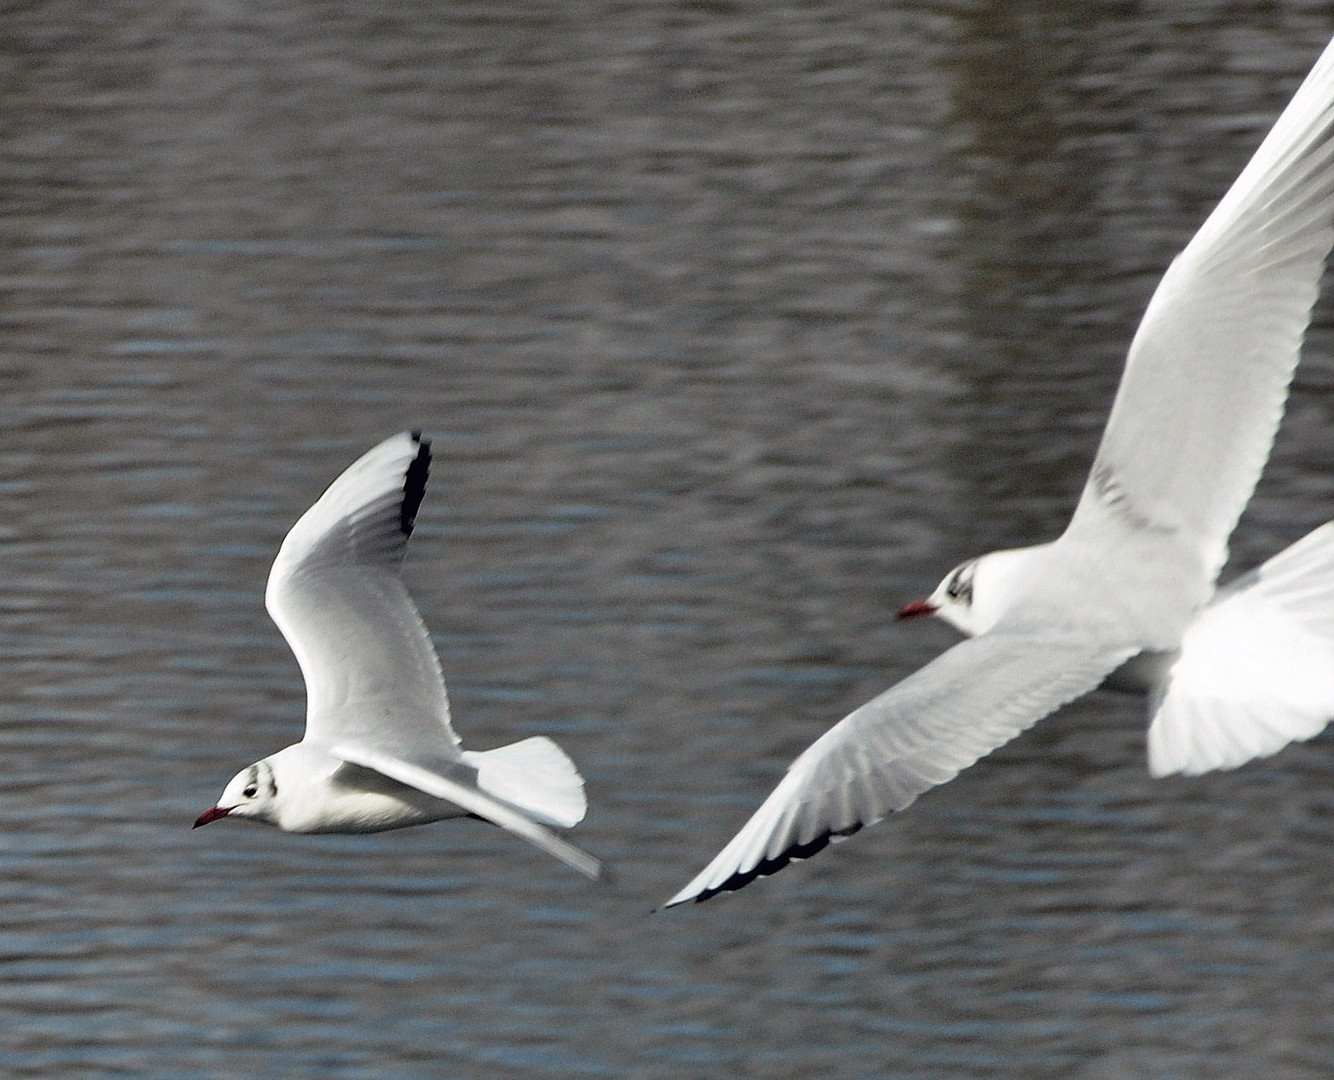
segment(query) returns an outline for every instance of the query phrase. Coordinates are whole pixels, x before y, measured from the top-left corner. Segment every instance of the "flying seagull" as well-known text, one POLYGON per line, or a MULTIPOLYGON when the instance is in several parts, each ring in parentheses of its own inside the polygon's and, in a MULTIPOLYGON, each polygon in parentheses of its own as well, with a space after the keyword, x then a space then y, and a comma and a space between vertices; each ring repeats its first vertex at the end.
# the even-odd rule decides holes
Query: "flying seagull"
POLYGON ((1149 766, 1155 776, 1231 767, 1317 734, 1334 714, 1334 522, 1325 525, 1223 590, 1215 588, 1229 539, 1268 458, 1334 235, 1334 48, 1331 42, 1240 176, 1161 280, 1132 341, 1118 393, 1080 500, 1066 531, 1054 542, 984 555, 954 569, 929 598, 906 606, 900 616, 937 614, 971 637, 847 716, 800 754, 770 796, 710 864, 667 902, 668 907, 740 888, 906 806, 1057 709, 1115 677, 1149 693, 1149 766))
POLYGON ((572 827, 586 815, 584 783, 573 763, 551 739, 539 736, 487 751, 464 751, 452 728, 442 671, 422 620, 398 573, 425 489, 430 459, 429 443, 416 432, 397 434, 374 447, 344 471, 287 534, 269 575, 265 605, 296 656, 307 687, 307 717, 304 739, 245 768, 228 783, 216 805, 197 818, 195 828, 226 817, 255 820, 297 833, 369 833, 467 815, 489 820, 596 879, 600 863, 547 828, 572 827))

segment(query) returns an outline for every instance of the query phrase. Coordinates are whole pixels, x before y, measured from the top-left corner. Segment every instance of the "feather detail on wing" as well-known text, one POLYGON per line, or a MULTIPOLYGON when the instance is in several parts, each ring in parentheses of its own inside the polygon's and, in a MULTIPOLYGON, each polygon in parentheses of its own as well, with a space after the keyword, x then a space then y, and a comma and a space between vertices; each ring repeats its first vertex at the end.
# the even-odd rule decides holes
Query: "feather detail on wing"
MULTIPOLYGON (((1334 42, 1325 51, 1236 182, 1163 277, 1136 333, 1104 436, 1071 530, 1076 532, 1090 515, 1100 524, 1110 510, 1129 530, 1151 530, 1197 552, 1201 584, 1212 583, 1226 558, 1226 543, 1267 461, 1334 235, 1334 42)), ((1096 527, 1086 532, 1117 544, 1118 537, 1096 527)))
POLYGON ((298 660, 307 688, 307 740, 328 743, 344 739, 373 739, 376 745, 408 756, 457 754, 457 739, 450 727, 447 696, 439 663, 420 616, 398 574, 415 517, 423 496, 430 459, 429 444, 414 433, 400 433, 372 448, 343 473, 289 531, 271 571, 266 592, 266 606, 298 660))
POLYGON ((845 717, 797 758, 775 790, 721 853, 664 906, 670 906, 741 888, 757 877, 765 876, 909 805, 919 794, 946 781, 1062 705, 1091 690, 1135 651, 1082 643, 1077 634, 1063 636, 994 631, 955 646, 933 662, 845 717))
POLYGON ((475 788, 379 750, 350 742, 331 747, 331 753, 341 760, 373 770, 434 797, 446 800, 524 839, 594 880, 601 877, 603 870, 600 862, 512 807, 475 788))

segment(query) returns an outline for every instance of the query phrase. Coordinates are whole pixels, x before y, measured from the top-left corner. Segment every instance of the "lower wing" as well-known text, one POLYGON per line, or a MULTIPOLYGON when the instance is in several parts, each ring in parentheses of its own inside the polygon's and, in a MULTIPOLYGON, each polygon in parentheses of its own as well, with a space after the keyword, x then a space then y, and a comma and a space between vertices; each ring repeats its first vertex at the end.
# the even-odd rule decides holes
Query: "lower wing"
POLYGON ((509 806, 474 788, 388 754, 356 744, 345 743, 331 747, 331 753, 341 760, 373 770, 425 793, 448 801, 526 840, 593 879, 601 877, 604 869, 599 861, 509 806))
POLYGON ((720 892, 734 890, 819 851, 828 844, 909 805, 921 793, 948 780, 1065 703, 1097 687, 1103 678, 1138 650, 1079 641, 1078 634, 1052 636, 994 630, 955 646, 930 664, 848 715, 798 757, 776 789, 715 859, 664 906, 704 900, 720 892))

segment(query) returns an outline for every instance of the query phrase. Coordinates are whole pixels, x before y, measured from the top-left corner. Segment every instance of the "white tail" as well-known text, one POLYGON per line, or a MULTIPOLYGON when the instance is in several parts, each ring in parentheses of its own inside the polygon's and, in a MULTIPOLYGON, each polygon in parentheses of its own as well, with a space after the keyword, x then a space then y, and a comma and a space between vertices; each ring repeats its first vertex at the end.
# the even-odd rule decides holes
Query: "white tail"
POLYGON ((1233 768, 1253 758, 1271 755, 1290 742, 1314 738, 1334 716, 1334 524, 1327 523, 1219 593, 1185 633, 1180 654, 1157 691, 1148 740, 1150 770, 1156 777, 1179 771, 1192 776, 1209 770, 1233 768))
POLYGON ((478 770, 478 786, 484 792, 514 807, 539 823, 570 828, 583 819, 587 807, 583 780, 572 761, 555 742, 544 736, 536 736, 516 743, 485 751, 463 751, 464 759, 478 770))

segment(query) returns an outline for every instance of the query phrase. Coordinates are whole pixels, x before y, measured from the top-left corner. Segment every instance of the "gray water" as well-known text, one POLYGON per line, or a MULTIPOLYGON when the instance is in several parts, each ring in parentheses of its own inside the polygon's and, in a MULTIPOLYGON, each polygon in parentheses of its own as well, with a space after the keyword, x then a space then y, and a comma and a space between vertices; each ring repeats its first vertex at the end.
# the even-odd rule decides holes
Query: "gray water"
MULTIPOLYGON (((1137 319, 1159 275, 1240 168, 1334 28, 1327 2, 672 4, 36 0, 0 14, 0 344, 0 673, 0 1072, 9 1077, 455 1077, 1076 1078, 1329 1078, 1334 1000, 1334 751, 1327 737, 1230 774, 1152 782, 1145 771, 1142 705, 1098 694, 1068 708, 892 820, 731 897, 651 916, 738 828, 796 753, 841 716, 949 645, 948 629, 891 620, 963 556, 1056 535, 1075 503, 1137 319), (435 635, 463 739, 479 749, 540 732, 558 737, 587 775, 593 810, 573 838, 614 866, 615 884, 599 888, 499 830, 464 821, 369 837, 295 837, 230 823, 189 830, 234 771, 300 735, 301 677, 261 604, 267 568, 287 528, 341 469, 381 437, 412 425, 433 436, 436 464, 404 573, 435 635)), ((1251 566, 1333 515, 1334 307, 1321 305, 1272 464, 1233 542, 1235 567, 1251 566)))

